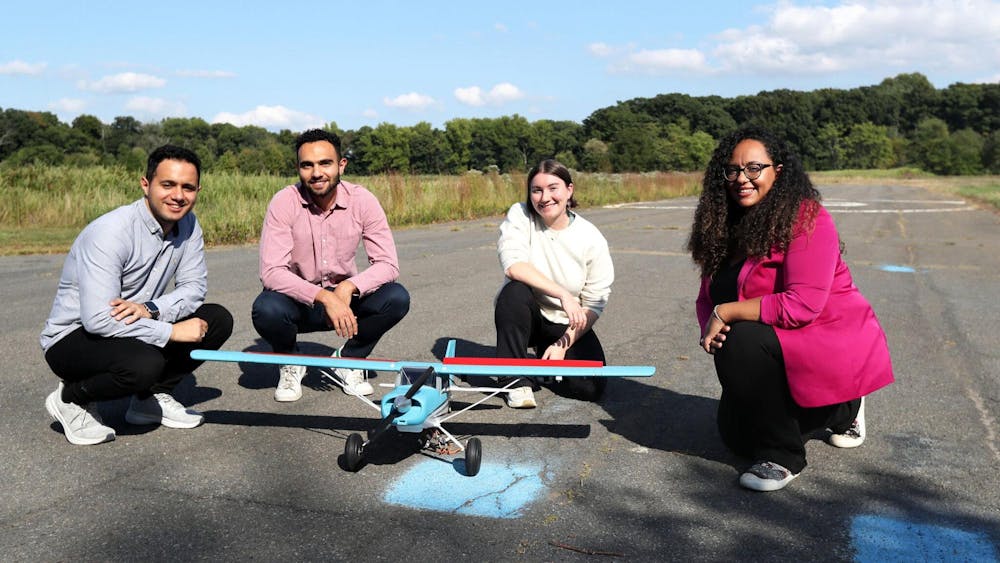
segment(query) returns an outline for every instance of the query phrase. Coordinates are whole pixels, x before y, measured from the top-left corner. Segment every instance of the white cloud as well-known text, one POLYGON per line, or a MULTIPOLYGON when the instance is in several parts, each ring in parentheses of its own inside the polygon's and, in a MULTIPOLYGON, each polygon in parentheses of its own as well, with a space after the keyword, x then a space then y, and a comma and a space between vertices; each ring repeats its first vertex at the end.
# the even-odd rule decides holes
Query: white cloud
POLYGON ((230 71, 216 70, 181 70, 176 72, 176 76, 200 78, 217 78, 224 79, 237 77, 236 73, 230 71))
POLYGON ((80 89, 102 93, 111 93, 134 92, 146 89, 160 88, 166 85, 166 80, 152 75, 129 72, 106 76, 96 81, 81 80, 77 84, 80 89))
POLYGON ((503 82, 494 86, 486 96, 487 101, 497 105, 523 98, 524 95, 517 86, 507 82, 503 82))
POLYGON ((726 29, 708 37, 696 47, 659 47, 628 45, 617 46, 595 41, 586 47, 592 56, 608 59, 608 70, 615 73, 658 74, 673 72, 732 73, 753 76, 787 74, 816 74, 872 69, 885 73, 940 70, 971 71, 987 76, 994 73, 1000 56, 1000 11, 995 0, 898 0, 845 0, 825 6, 808 0, 778 0, 771 4, 756 7, 757 23, 741 28, 726 29))
POLYGON ((502 33, 507 33, 508 29, 506 25, 498 22, 494 24, 494 29, 502 33))
POLYGON ((524 97, 524 93, 516 86, 508 82, 504 82, 495 85, 489 92, 484 93, 482 89, 478 86, 473 86, 465 88, 456 88, 454 91, 455 98, 461 103, 466 105, 478 107, 489 104, 499 106, 511 101, 515 101, 524 97))
POLYGON ((29 63, 18 60, 0 64, 0 75, 37 75, 43 72, 47 65, 46 63, 29 63))
POLYGON ((49 109, 64 113, 79 113, 86 107, 86 103, 84 100, 71 98, 62 98, 53 103, 48 104, 49 109))
POLYGON ((386 106, 412 110, 422 110, 434 104, 435 100, 432 97, 414 92, 400 95, 393 98, 384 97, 383 102, 386 106))
POLYGON ((828 72, 872 67, 904 69, 967 69, 995 65, 1000 55, 1000 11, 993 0, 976 0, 958 2, 941 0, 888 2, 876 0, 860 0, 833 6, 794 5, 788 1, 768 7, 769 15, 762 25, 724 31, 715 37, 719 42, 713 53, 721 70, 753 69, 774 73, 828 72))
POLYGON ((701 71, 706 69, 706 62, 705 57, 700 51, 687 49, 661 49, 657 50, 642 50, 631 53, 626 57, 623 68, 635 68, 647 72, 676 71, 701 71))
POLYGON ((603 58, 607 57, 612 55, 615 51, 612 47, 602 42, 596 42, 588 45, 587 49, 592 55, 603 58))
POLYGON ((480 106, 485 105, 485 102, 481 88, 476 86, 465 88, 456 88, 454 91, 454 95, 457 100, 465 105, 474 106, 480 106))
POLYGON ((372 119, 374 119, 378 117, 378 112, 374 109, 370 108, 363 110, 362 114, 365 118, 372 119))
POLYGON ((279 105, 277 106, 258 106, 252 110, 239 114, 227 112, 221 112, 212 118, 211 123, 230 123, 237 126, 255 125, 269 129, 289 129, 293 131, 302 131, 307 129, 323 127, 327 122, 317 116, 294 110, 279 105))
POLYGON ((186 107, 183 103, 162 98, 158 98, 142 96, 136 96, 128 100, 125 105, 125 109, 143 116, 154 117, 182 117, 186 115, 187 111, 186 107))

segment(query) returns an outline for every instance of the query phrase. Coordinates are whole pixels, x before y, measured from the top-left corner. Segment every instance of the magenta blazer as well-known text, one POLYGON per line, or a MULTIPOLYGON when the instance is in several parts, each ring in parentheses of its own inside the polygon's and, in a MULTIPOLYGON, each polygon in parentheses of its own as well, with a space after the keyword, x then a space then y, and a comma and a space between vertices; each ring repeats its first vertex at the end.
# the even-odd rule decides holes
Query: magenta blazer
MULTIPOLYGON (((801 215, 787 252, 773 252, 767 257, 746 259, 738 277, 738 300, 761 297, 761 322, 773 326, 781 345, 789 385, 793 399, 801 407, 816 407, 844 402, 864 396, 894 381, 886 337, 871 306, 854 284, 849 269, 841 257, 838 234, 831 215, 820 205, 813 227, 804 224, 801 215)), ((709 294, 710 278, 704 278, 696 303, 697 316, 703 333, 713 307, 709 294)))

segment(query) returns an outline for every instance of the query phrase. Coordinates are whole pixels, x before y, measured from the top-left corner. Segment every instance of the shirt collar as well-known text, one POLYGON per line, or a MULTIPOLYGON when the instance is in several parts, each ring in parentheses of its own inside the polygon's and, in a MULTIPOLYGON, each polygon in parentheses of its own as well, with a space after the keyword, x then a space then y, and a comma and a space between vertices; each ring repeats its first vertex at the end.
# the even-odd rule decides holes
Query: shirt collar
MULTIPOLYGON (((349 184, 341 180, 336 187, 334 204, 334 208, 347 208, 350 201, 351 189, 349 184)), ((301 182, 295 184, 301 204, 305 207, 316 206, 308 190, 301 182)))

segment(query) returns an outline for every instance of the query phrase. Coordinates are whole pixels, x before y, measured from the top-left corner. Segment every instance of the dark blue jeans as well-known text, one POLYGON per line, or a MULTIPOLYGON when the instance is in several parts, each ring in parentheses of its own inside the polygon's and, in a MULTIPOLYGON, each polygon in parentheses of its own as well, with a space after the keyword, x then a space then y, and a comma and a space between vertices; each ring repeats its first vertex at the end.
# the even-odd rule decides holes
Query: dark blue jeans
MULTIPOLYGON (((252 308, 252 321, 257 332, 272 348, 274 353, 293 353, 297 351, 297 334, 333 330, 328 321, 324 308, 321 304, 305 305, 284 294, 265 289, 256 299, 252 308)), ((400 321, 409 312, 410 296, 406 289, 398 283, 389 282, 372 293, 361 297, 353 296, 350 307, 357 318, 358 333, 344 344, 341 352, 344 357, 367 358, 381 337, 400 321)))

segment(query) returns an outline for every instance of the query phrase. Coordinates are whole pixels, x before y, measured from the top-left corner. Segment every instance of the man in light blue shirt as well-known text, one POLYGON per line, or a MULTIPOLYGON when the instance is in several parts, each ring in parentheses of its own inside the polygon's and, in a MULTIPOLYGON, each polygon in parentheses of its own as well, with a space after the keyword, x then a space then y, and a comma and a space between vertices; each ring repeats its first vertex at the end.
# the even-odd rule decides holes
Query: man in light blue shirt
POLYGON ((62 426, 68 442, 85 446, 115 439, 114 429, 104 425, 96 411, 95 402, 133 396, 125 418, 131 424, 159 424, 174 428, 194 428, 203 421, 203 415, 180 404, 169 394, 185 375, 202 363, 189 358, 193 348, 219 349, 229 337, 234 323, 231 314, 220 305, 204 304, 207 278, 202 230, 192 210, 200 190, 200 159, 189 149, 168 145, 156 149, 149 157, 146 174, 140 182, 145 197, 98 217, 80 233, 66 258, 53 306, 40 338, 46 361, 62 382, 46 399, 46 409, 62 426))

